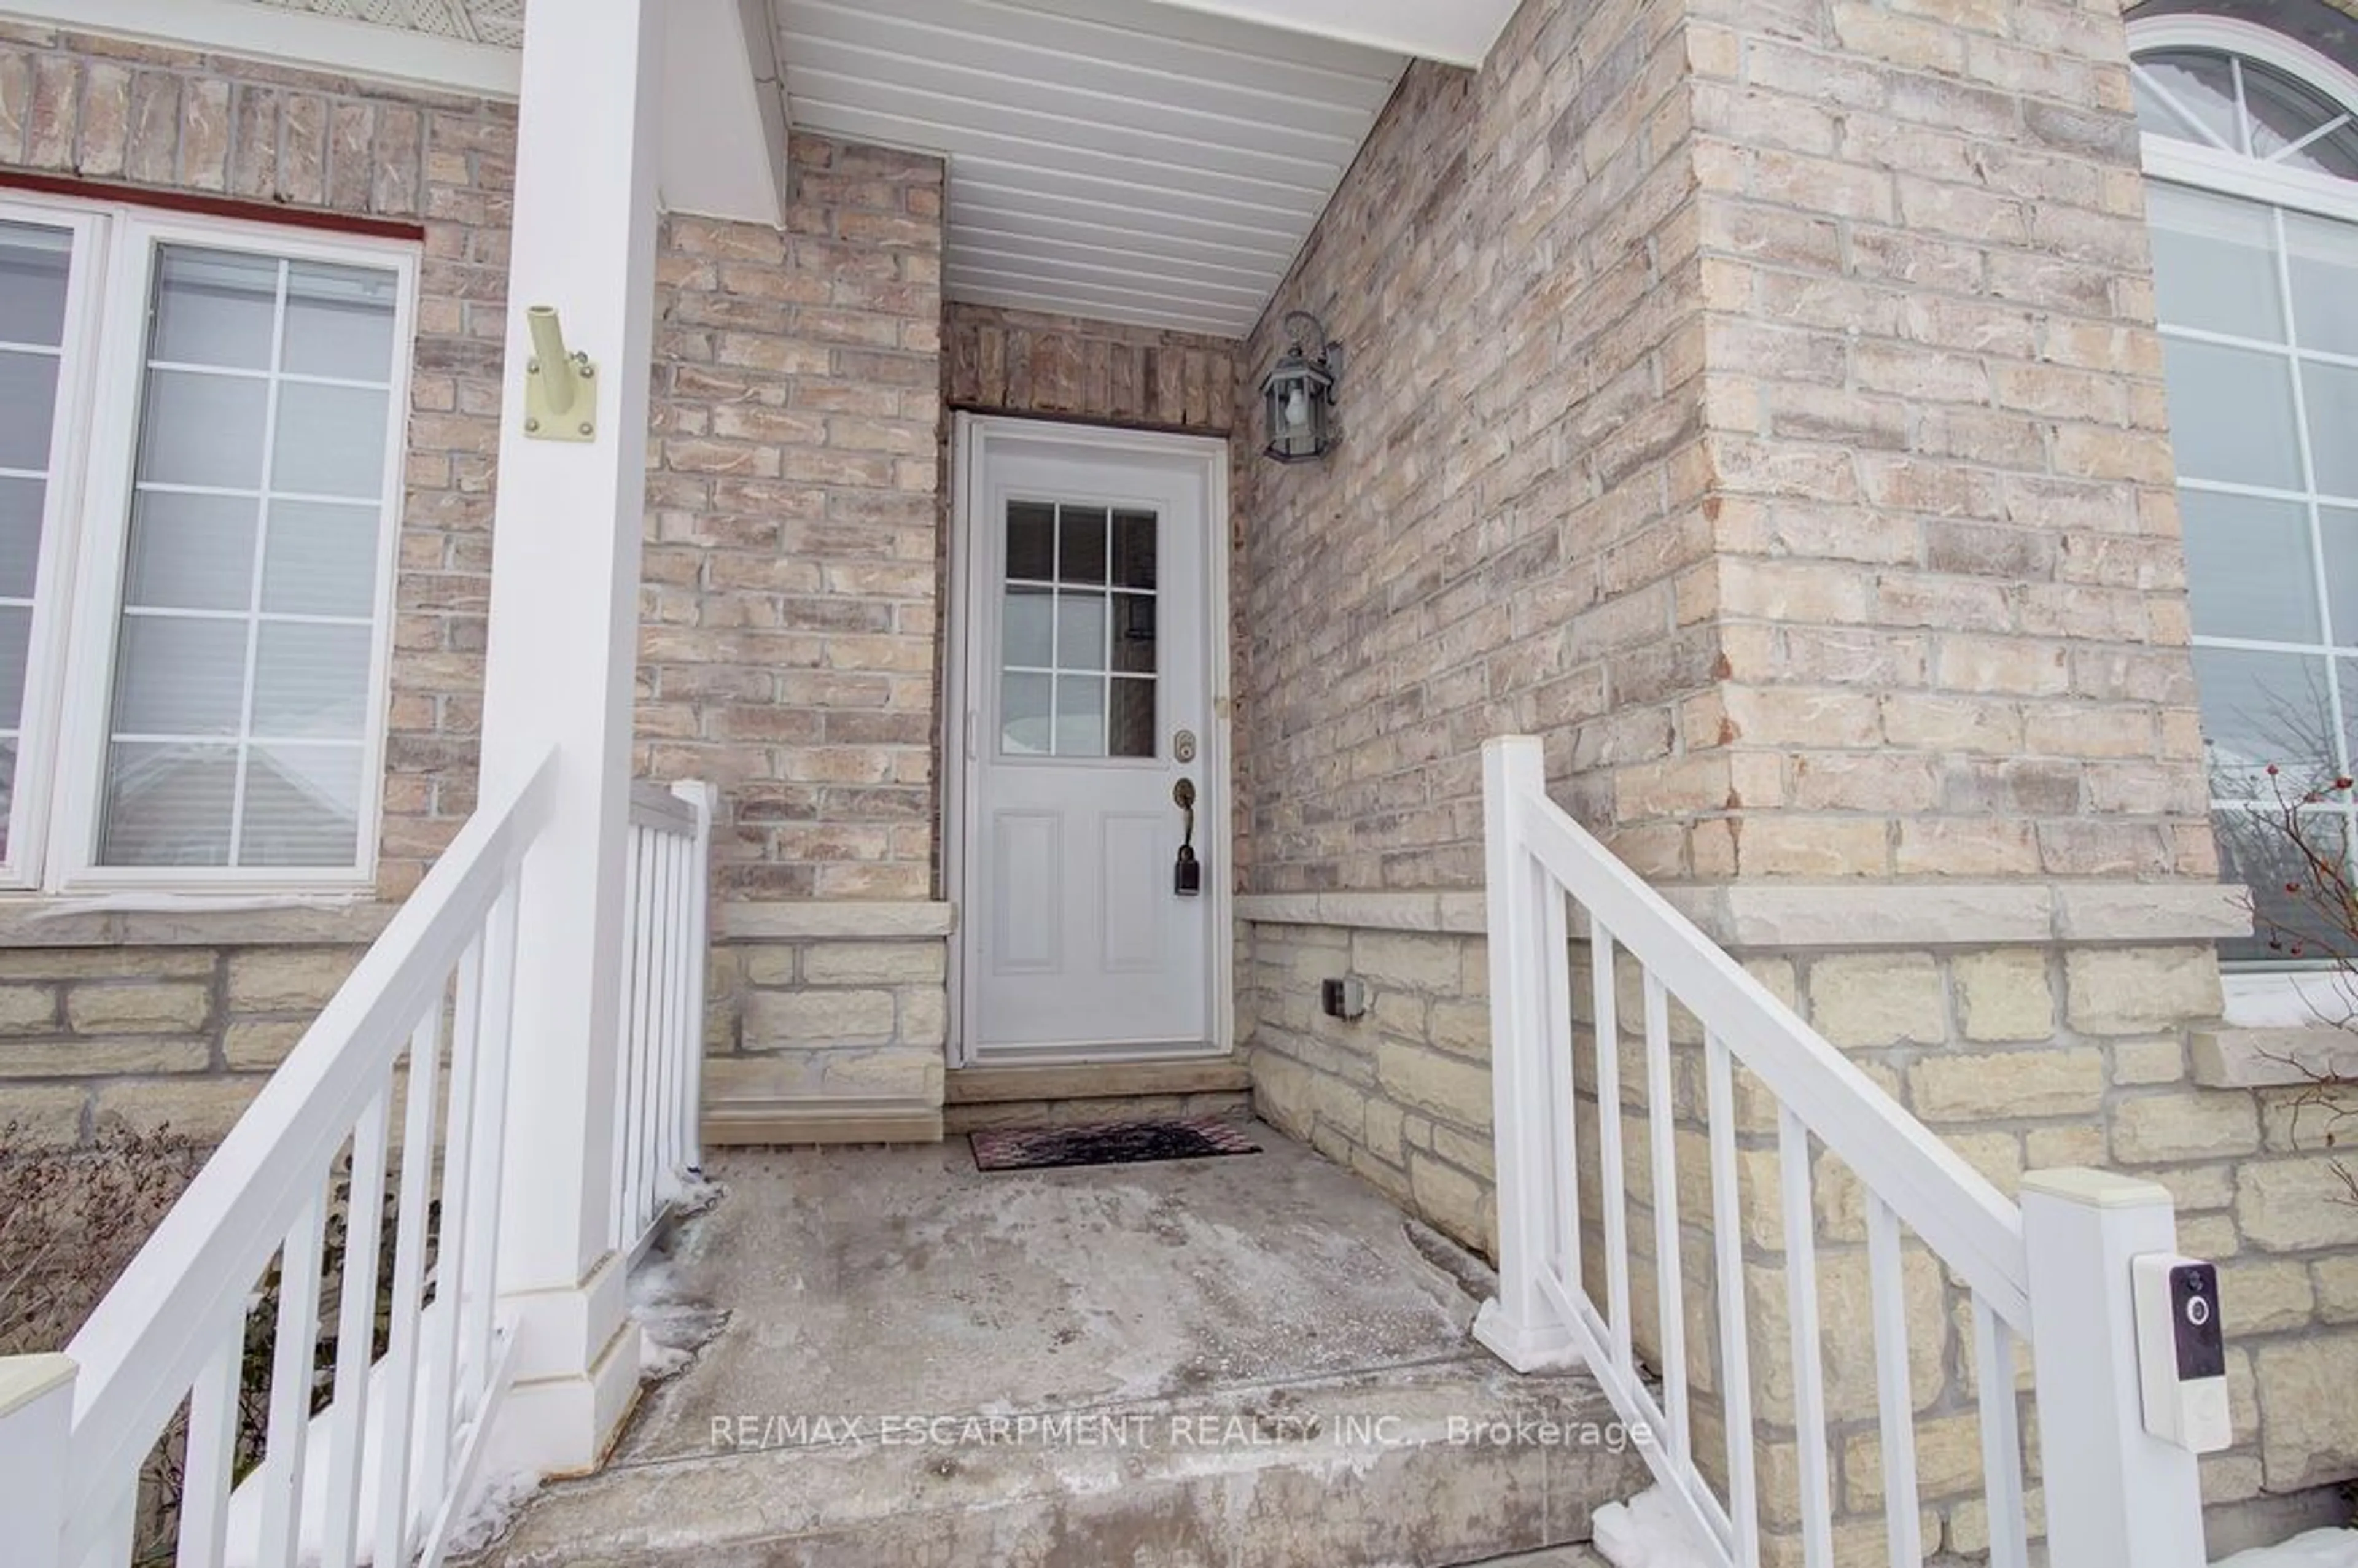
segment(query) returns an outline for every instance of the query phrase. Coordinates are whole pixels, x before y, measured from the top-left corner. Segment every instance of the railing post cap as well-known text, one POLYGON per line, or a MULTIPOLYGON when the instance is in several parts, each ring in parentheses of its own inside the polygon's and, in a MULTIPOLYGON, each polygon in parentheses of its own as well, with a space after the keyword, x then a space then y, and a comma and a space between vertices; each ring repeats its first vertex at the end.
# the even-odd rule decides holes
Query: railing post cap
POLYGON ((2021 1190, 2026 1195, 2036 1194, 2081 1206, 2105 1209, 2170 1206, 2175 1201, 2168 1189, 2153 1182, 2096 1168, 2066 1167, 2030 1172, 2022 1178, 2021 1190))
POLYGON ((0 1419, 8 1416, 61 1386, 71 1385, 79 1372, 77 1363, 68 1355, 52 1353, 0 1358, 0 1419))

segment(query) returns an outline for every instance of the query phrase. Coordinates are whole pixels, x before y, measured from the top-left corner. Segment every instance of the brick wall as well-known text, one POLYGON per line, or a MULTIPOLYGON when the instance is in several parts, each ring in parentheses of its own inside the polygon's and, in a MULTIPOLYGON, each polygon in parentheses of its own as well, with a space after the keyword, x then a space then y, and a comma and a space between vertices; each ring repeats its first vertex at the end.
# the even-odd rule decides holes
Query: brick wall
POLYGON ((1716 601, 1724 685, 1681 712, 1681 757, 1613 783, 1614 819, 1682 817, 1650 830, 1636 856, 1650 869, 1707 876, 2213 877, 2163 387, 2125 38, 2116 16, 2041 0, 1948 24, 1837 0, 1766 18, 1743 5, 1697 0, 1691 35, 1707 321, 1707 408, 1716 601))
POLYGON ((244 200, 288 211, 382 218, 419 224, 425 229, 401 538, 379 888, 385 898, 404 897, 472 807, 490 559, 491 486, 496 440, 514 128, 513 107, 16 24, 0 24, 0 167, 103 181, 114 186, 244 200))
MULTIPOLYGON (((1245 367, 1274 361, 1285 310, 1313 310, 1349 355, 1337 395, 1341 446, 1321 463, 1280 467, 1238 441, 1236 503, 1243 550, 1235 568, 1244 659, 1237 719, 1249 887, 1264 892, 1479 884, 1479 741, 1509 730, 1546 733, 1555 773, 1650 762, 1671 750, 1677 700, 1709 683, 1717 649, 1695 578, 1707 572, 1700 442, 1701 328, 1682 30, 1674 5, 1625 2, 1588 11, 1531 0, 1509 26, 1482 74, 1414 64, 1247 347, 1245 367)), ((1238 430, 1254 431, 1255 383, 1240 378, 1238 430)))
POLYGON ((942 166, 939 159, 795 137, 795 196, 785 230, 675 216, 664 223, 648 535, 644 559, 637 755, 642 774, 708 778, 722 785, 717 893, 732 899, 924 900, 932 894, 935 853, 940 547, 937 521, 942 166))
POLYGON ((951 407, 985 412, 1035 415, 1217 435, 1228 435, 1234 422, 1240 343, 1221 338, 954 302, 946 314, 946 395, 951 407))

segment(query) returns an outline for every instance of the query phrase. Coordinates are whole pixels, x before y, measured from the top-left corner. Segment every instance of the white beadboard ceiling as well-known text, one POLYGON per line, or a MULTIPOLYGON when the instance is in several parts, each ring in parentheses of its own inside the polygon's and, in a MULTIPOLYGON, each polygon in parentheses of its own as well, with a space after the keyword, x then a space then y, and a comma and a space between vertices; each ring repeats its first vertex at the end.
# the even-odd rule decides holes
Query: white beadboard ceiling
POLYGON ((1401 55, 1145 0, 774 0, 788 102, 795 125, 834 136, 946 154, 950 163, 945 290, 954 299, 1237 337, 1249 331, 1362 143, 1407 63, 1401 55))

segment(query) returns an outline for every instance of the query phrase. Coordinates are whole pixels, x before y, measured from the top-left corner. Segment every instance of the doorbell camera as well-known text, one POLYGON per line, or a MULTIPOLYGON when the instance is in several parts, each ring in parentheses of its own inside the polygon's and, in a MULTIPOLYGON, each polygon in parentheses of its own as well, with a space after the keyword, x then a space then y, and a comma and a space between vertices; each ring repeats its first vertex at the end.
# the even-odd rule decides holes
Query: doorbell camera
POLYGON ((2147 1254, 2132 1259, 2133 1292, 2145 1423, 2150 1434, 2198 1454, 2226 1448, 2232 1440, 2217 1270, 2212 1263, 2173 1254, 2147 1254))

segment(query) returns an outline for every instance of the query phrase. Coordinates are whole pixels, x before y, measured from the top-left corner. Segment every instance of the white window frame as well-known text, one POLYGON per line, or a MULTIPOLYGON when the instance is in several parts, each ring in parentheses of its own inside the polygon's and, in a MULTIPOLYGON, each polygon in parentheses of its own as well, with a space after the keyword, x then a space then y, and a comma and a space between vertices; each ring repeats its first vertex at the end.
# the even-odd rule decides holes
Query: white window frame
POLYGON ((417 286, 421 247, 412 241, 322 232, 67 197, 0 190, 0 215, 76 228, 78 247, 69 301, 69 358, 79 330, 81 364, 71 389, 60 384, 54 461, 65 482, 50 486, 27 682, 24 752, 0 888, 61 894, 164 892, 357 893, 374 889, 382 816, 417 286), (141 404, 146 382, 151 293, 158 248, 171 243, 390 271, 397 277, 376 581, 355 861, 341 867, 108 867, 97 856, 141 404))
MULTIPOLYGON (((2358 183, 2192 142, 2146 133, 2141 135, 2142 166, 2148 178, 2202 193, 2220 195, 2358 225, 2358 183)), ((2127 28, 2131 58, 2163 49, 2195 49, 2238 55, 2276 69, 2358 115, 2358 75, 2299 41, 2258 25, 2231 18, 2182 15, 2132 21, 2127 28)), ((2314 966, 2295 967, 2263 959, 2235 960, 2227 989, 2226 1011, 2231 1022, 2276 1022, 2288 1010, 2305 1017, 2313 1011, 2314 966)), ((2318 503, 2304 415, 2299 437, 2310 508, 2318 503)), ((2272 645, 2244 639, 2198 639, 2199 645, 2271 651, 2272 645)), ((2163 325, 2162 335, 2203 341, 2213 334, 2163 325)), ((2309 647, 2287 644, 2278 650, 2313 656, 2309 647)), ((2235 492, 2237 486, 2212 483, 2201 488, 2221 492, 2235 492)), ((2301 408, 2295 374, 2296 410, 2301 408)), ((2281 217, 2275 219, 2282 246, 2281 217)))

